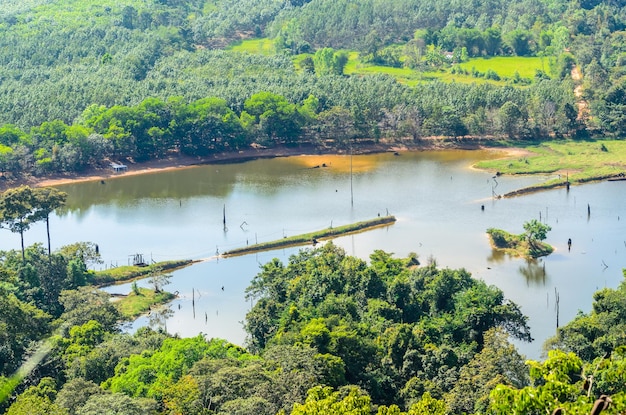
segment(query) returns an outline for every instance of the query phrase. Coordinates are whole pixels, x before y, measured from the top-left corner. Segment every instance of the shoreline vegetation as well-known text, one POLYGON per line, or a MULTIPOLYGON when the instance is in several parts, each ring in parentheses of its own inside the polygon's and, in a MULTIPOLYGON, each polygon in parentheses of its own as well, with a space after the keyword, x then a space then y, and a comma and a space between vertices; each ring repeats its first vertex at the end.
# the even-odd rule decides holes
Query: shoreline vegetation
MULTIPOLYGON (((219 256, 224 258, 245 255, 251 253, 310 244, 316 245, 319 241, 328 240, 341 236, 363 232, 380 227, 388 226, 396 222, 396 217, 389 215, 342 226, 332 227, 318 231, 285 238, 278 240, 256 244, 228 251, 219 256)), ((140 279, 147 278, 155 272, 174 271, 191 265, 200 261, 196 260, 180 260, 176 261, 164 261, 151 264, 142 264, 121 266, 93 272, 90 284, 98 288, 135 281, 140 279)), ((168 303, 177 297, 177 293, 172 293, 165 291, 156 292, 143 288, 139 288, 126 295, 112 295, 117 308, 126 320, 130 321, 149 312, 155 307, 168 303)))
MULTIPOLYGON (((177 260, 175 261, 166 261, 156 262, 152 264, 144 264, 121 266, 111 268, 99 271, 93 271, 92 277, 90 283, 93 287, 100 288, 113 285, 120 284, 147 278, 157 272, 170 272, 178 270, 198 262, 193 260, 177 260)), ((178 297, 178 292, 173 293, 161 290, 157 291, 145 288, 135 287, 127 295, 113 294, 109 296, 123 317, 125 321, 132 321, 140 316, 150 312, 155 308, 166 304, 178 297)))
MULTIPOLYGON (((375 228, 388 226, 396 222, 396 218, 390 215, 355 223, 326 229, 310 233, 298 235, 264 243, 255 244, 225 252, 220 257, 230 257, 246 255, 251 253, 310 244, 316 245, 319 241, 328 240, 341 236, 367 231, 375 228)), ((152 264, 146 264, 121 266, 99 271, 94 271, 91 283, 96 287, 101 287, 130 282, 148 277, 156 271, 174 271, 189 266, 199 261, 189 260, 181 260, 179 261, 165 261, 152 264)), ((117 308, 125 319, 131 321, 142 315, 152 312, 153 308, 168 303, 177 297, 177 293, 172 293, 165 291, 156 291, 144 288, 136 288, 126 295, 112 295, 117 308)))
POLYGON ((225 252, 220 256, 225 257, 241 256, 251 253, 272 250, 282 248, 298 246, 311 244, 316 245, 319 241, 332 239, 336 237, 348 235, 367 231, 379 227, 388 226, 396 222, 396 218, 391 215, 345 225, 336 227, 332 227, 318 231, 284 238, 268 242, 255 244, 225 252))
MULTIPOLYGON (((532 143, 507 142, 490 138, 455 138, 429 137, 416 140, 411 140, 402 142, 381 140, 377 143, 361 146, 352 153, 358 155, 391 152, 398 153, 411 151, 464 150, 484 150, 504 153, 502 158, 477 162, 473 167, 482 170, 491 171, 498 175, 530 175, 534 174, 555 175, 553 179, 509 192, 499 196, 504 198, 519 196, 534 192, 605 180, 626 180, 626 141, 610 140, 593 140, 589 141, 557 140, 538 144, 532 143)), ((34 176, 16 177, 0 176, 0 191, 23 185, 38 187, 55 186, 90 181, 101 181, 142 174, 150 174, 177 169, 192 168, 196 166, 210 164, 239 163, 257 159, 310 155, 332 154, 347 155, 350 150, 319 148, 311 145, 289 147, 285 146, 270 148, 251 148, 234 152, 217 153, 209 157, 174 156, 143 162, 124 160, 127 169, 122 172, 116 172, 109 166, 91 169, 78 173, 57 174, 38 177, 34 176)))

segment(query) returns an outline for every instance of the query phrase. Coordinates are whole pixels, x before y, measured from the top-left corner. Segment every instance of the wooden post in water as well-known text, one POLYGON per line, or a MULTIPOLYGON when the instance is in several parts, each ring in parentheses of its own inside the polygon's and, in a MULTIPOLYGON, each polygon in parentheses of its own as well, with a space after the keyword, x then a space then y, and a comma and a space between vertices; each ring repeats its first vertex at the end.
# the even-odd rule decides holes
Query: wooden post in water
POLYGON ((225 211, 225 205, 224 203, 223 210, 223 228, 224 232, 227 232, 226 220, 225 211))
POLYGON ((556 327, 558 330, 559 326, 559 308, 560 296, 555 286, 555 301, 556 319, 556 327))

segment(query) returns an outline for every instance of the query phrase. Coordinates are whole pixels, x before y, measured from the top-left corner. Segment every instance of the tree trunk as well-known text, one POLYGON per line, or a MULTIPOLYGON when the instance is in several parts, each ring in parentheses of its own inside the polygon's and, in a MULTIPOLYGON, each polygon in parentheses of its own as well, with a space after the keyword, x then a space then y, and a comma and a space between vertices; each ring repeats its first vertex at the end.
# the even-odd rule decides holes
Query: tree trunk
POLYGON ((25 261, 25 253, 24 240, 24 236, 23 238, 24 232, 22 231, 20 231, 21 240, 21 244, 22 258, 24 263, 25 261))
POLYGON ((46 218, 46 228, 47 232, 48 250, 48 255, 50 259, 51 251, 51 243, 49 227, 49 215, 47 215, 46 218))

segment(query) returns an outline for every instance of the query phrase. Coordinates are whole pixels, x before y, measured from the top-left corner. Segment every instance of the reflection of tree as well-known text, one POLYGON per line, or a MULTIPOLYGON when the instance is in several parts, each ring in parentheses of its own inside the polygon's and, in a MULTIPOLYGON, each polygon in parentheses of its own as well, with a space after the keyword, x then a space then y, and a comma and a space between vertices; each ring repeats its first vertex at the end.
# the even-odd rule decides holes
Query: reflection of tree
POLYGON ((488 262, 499 263, 500 263, 504 262, 507 257, 509 257, 510 256, 506 254, 504 250, 496 249, 492 249, 491 254, 487 259, 488 262))
POLYGON ((161 328, 167 332, 167 327, 166 323, 168 319, 172 317, 174 313, 169 306, 160 306, 152 309, 148 316, 148 324, 150 328, 157 329, 161 328))
POLYGON ((524 276, 526 280, 529 285, 531 284, 539 286, 546 286, 547 276, 545 269, 545 264, 543 261, 539 261, 532 259, 526 261, 526 266, 519 266, 519 272, 524 276))
POLYGON ((169 284, 172 274, 165 274, 162 267, 154 267, 150 273, 150 277, 147 282, 152 285, 155 293, 161 293, 163 286, 169 284))

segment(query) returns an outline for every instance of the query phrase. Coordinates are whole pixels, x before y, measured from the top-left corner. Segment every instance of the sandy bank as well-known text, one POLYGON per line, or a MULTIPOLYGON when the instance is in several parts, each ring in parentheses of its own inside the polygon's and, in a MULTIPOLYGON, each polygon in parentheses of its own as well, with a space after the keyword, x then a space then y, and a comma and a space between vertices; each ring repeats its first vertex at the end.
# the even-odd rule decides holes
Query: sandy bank
MULTIPOLYGON (((46 176, 29 176, 13 178, 9 176, 0 181, 0 192, 9 188, 25 185, 41 187, 88 181, 110 180, 116 178, 142 174, 148 174, 161 172, 169 170, 188 168, 203 164, 240 162, 262 158, 270 158, 303 155, 338 154, 345 154, 345 151, 333 149, 321 149, 311 146, 298 146, 300 147, 252 148, 235 152, 220 153, 205 157, 196 157, 176 155, 165 158, 140 162, 136 162, 132 160, 120 160, 128 167, 127 171, 116 173, 109 166, 98 168, 94 168, 78 173, 59 173, 46 176)), ((359 147, 353 154, 368 154, 386 152, 449 150, 449 149, 490 150, 505 152, 512 157, 523 153, 524 149, 496 147, 490 146, 488 140, 480 140, 474 139, 458 140, 438 138, 427 138, 416 142, 400 143, 388 143, 382 142, 359 147)))

